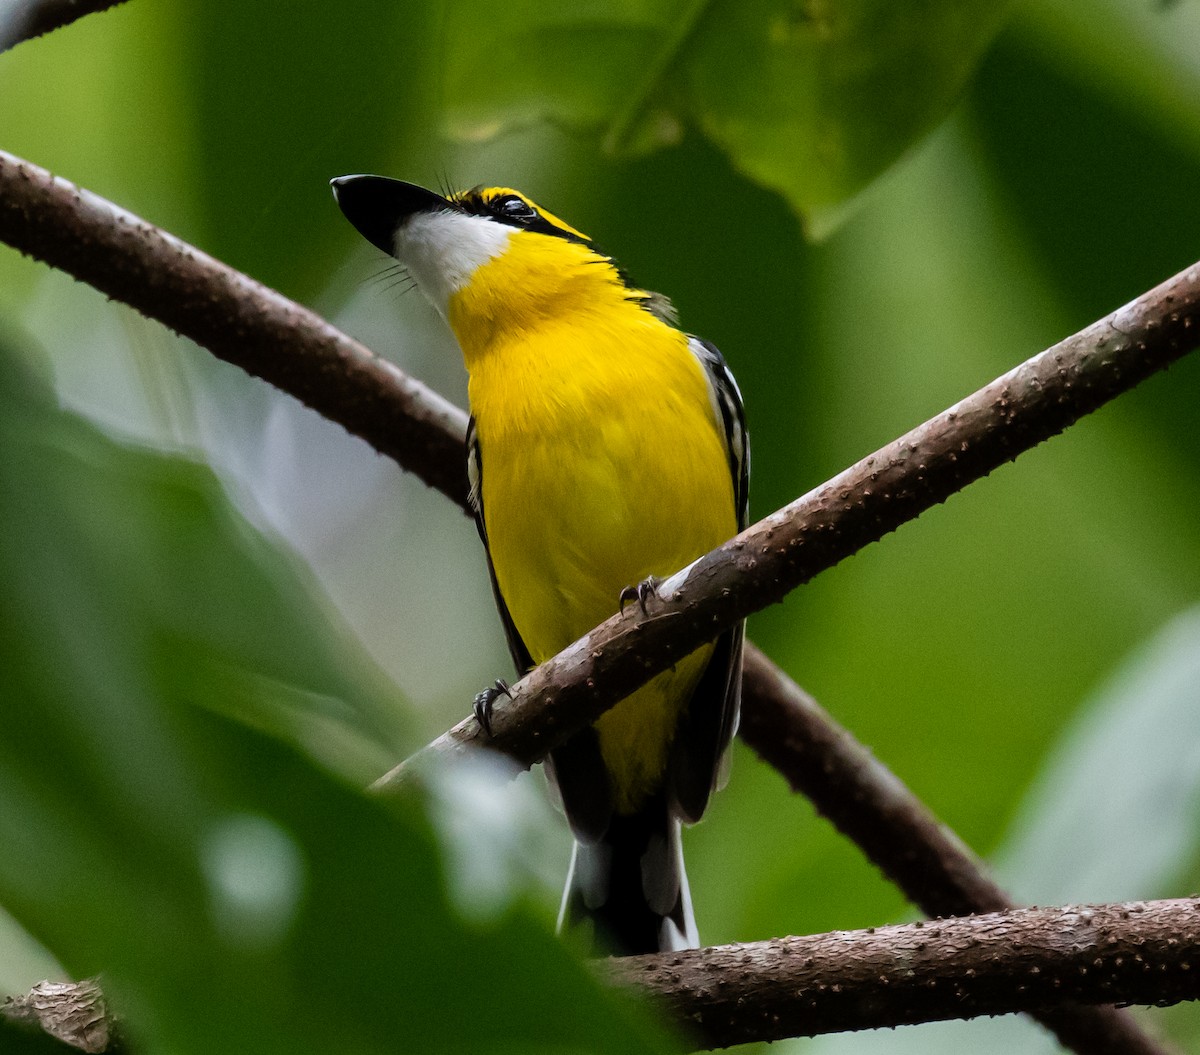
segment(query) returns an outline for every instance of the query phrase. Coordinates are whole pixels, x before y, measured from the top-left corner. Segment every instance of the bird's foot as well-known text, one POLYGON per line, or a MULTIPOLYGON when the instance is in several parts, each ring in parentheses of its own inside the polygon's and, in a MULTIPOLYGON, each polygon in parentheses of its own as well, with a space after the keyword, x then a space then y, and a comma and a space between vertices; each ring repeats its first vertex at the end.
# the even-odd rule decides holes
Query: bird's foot
POLYGON ((648 616, 647 603, 649 598, 658 596, 658 587, 662 580, 655 576, 651 575, 636 585, 623 588, 619 596, 619 612, 623 613, 627 604, 636 601, 643 616, 648 616))
POLYGON ((486 735, 490 738, 492 734, 491 723, 492 710, 496 700, 501 696, 513 697, 510 687, 504 679, 497 679, 493 685, 476 694, 473 703, 473 713, 486 735))

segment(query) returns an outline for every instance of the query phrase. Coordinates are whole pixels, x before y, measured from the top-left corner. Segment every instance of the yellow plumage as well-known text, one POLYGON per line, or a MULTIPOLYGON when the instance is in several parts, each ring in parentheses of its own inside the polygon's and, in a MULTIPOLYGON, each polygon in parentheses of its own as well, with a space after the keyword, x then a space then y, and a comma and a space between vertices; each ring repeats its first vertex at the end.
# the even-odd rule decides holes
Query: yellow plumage
MULTIPOLYGON (((551 657, 616 611, 621 590, 652 575, 667 576, 732 536, 737 529, 728 458, 700 364, 688 348, 686 336, 631 300, 615 269, 578 244, 549 238, 514 239, 506 254, 477 269, 468 288, 450 298, 448 318, 462 348, 470 377, 469 394, 485 464, 482 499, 495 578, 514 622, 536 662, 551 657)), ((689 698, 711 649, 706 647, 663 674, 602 717, 597 724, 603 758, 613 777, 619 812, 633 811, 661 776, 679 709, 689 698)))
MULTIPOLYGON (((496 597, 514 660, 522 670, 551 657, 618 610, 623 591, 679 569, 735 534, 745 519, 748 455, 738 389, 717 349, 676 329, 669 304, 632 284, 586 236, 509 188, 481 188, 445 197, 411 184, 374 176, 348 176, 332 182, 345 215, 374 245, 395 256, 445 317, 459 341, 468 371, 472 421, 468 445, 471 503, 488 554, 496 597)), ((694 945, 698 942, 683 863, 679 826, 702 816, 737 719, 743 632, 738 625, 664 672, 551 752, 550 761, 577 842, 562 912, 564 923, 593 926, 600 948, 629 954, 694 945)), ((476 698, 475 713, 486 730, 500 684, 476 698)))

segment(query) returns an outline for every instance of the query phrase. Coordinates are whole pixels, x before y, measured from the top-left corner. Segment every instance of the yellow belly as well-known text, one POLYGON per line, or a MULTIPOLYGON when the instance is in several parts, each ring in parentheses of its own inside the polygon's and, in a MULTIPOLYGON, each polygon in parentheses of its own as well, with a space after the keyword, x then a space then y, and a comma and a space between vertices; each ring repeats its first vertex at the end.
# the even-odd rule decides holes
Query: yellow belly
MULTIPOLYGON (((471 394, 483 464, 483 502, 496 580, 517 628, 536 662, 542 662, 617 611, 621 589, 652 575, 669 575, 733 535, 736 530, 732 485, 723 441, 713 417, 703 376, 681 333, 656 323, 621 340, 564 354, 563 341, 579 338, 577 333, 540 332, 471 367, 471 394), (505 369, 489 368, 494 357, 505 369)), ((601 752, 616 789, 618 811, 631 812, 660 782, 679 713, 690 698, 712 649, 706 645, 614 707, 597 722, 601 752)))

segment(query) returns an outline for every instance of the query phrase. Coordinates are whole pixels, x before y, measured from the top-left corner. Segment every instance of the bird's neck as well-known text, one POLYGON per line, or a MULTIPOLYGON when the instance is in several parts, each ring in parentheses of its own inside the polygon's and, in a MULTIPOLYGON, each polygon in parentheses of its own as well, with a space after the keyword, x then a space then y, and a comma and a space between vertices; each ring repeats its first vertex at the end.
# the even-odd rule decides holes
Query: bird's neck
POLYGON ((514 433, 545 442, 553 431, 565 429, 578 439, 585 421, 593 431, 599 424, 649 402, 661 402, 664 392, 677 392, 695 381, 700 369, 688 349, 686 336, 633 301, 622 299, 603 306, 591 301, 578 313, 532 320, 527 327, 500 326, 485 346, 473 348, 463 344, 468 371, 470 404, 481 439, 493 440, 501 433, 514 433), (663 392, 645 384, 647 374, 661 379, 663 392))
POLYGON ((447 306, 447 319, 461 346, 469 373, 474 371, 488 358, 501 353, 510 355, 515 344, 537 345, 538 335, 565 327, 605 327, 642 310, 612 262, 583 245, 547 238, 522 239, 518 234, 504 253, 480 266, 465 287, 451 297, 447 306))

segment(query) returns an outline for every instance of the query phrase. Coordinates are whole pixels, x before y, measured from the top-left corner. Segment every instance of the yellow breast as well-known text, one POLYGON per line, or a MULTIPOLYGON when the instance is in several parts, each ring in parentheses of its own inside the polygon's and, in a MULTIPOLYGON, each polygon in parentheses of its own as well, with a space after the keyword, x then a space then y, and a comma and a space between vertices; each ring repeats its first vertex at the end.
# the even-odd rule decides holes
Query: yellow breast
MULTIPOLYGON (((482 498, 495 577, 519 633, 536 662, 549 658, 617 610, 621 589, 652 575, 669 575, 736 533, 733 491, 724 442, 713 414, 702 369, 687 347, 687 337, 630 301, 588 298, 574 310, 524 318, 521 325, 497 326, 494 318, 477 327, 469 314, 451 304, 450 317, 466 356, 482 464, 482 498)), ((662 773, 679 712, 690 697, 712 647, 705 646, 607 713, 597 724, 602 754, 617 788, 617 809, 628 812, 653 790, 662 773)))

